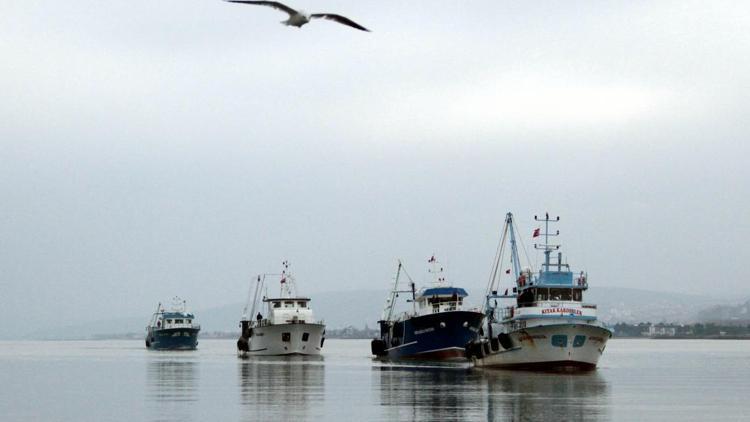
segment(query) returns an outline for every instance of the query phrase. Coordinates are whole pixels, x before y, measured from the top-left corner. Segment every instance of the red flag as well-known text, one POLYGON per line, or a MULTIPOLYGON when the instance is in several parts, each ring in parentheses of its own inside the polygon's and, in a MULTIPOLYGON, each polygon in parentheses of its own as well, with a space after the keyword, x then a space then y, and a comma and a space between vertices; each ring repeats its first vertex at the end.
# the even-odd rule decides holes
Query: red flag
POLYGON ((540 236, 540 228, 536 228, 533 232, 533 236, 532 237, 534 238, 540 236))
POLYGON ((512 270, 508 269, 504 272, 507 274, 510 274, 510 271, 512 270))

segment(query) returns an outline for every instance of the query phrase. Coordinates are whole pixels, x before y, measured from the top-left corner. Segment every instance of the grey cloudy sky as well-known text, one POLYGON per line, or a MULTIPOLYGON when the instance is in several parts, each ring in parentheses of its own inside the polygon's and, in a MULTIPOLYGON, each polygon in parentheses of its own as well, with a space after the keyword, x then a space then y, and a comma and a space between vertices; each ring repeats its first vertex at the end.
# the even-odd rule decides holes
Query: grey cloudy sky
POLYGON ((244 300, 253 273, 278 270, 281 260, 291 259, 303 292, 385 288, 395 269, 395 257, 404 257, 412 274, 420 274, 433 251, 447 261, 451 279, 464 286, 484 286, 505 212, 513 210, 529 244, 533 215, 547 211, 561 216, 564 248, 574 267, 588 269, 592 285, 748 295, 744 266, 749 257, 747 212, 750 178, 747 170, 750 91, 750 10, 747 2, 664 1, 580 2, 295 1, 288 4, 312 12, 339 12, 374 30, 367 34, 330 22, 316 21, 301 29, 279 26, 285 15, 270 9, 209 0, 53 1, 0 2, 0 316, 5 322, 23 319, 35 327, 54 319, 73 323, 104 315, 147 315, 157 302, 179 293, 197 309, 244 300))

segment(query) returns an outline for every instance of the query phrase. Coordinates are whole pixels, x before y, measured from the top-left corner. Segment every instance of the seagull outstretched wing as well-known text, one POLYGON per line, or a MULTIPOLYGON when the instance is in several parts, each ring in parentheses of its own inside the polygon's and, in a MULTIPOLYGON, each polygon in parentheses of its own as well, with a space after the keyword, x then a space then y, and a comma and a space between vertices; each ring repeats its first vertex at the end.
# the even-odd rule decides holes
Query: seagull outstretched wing
MULTIPOLYGON (((311 14, 309 18, 321 18, 330 20, 364 31, 370 32, 370 30, 343 16, 337 14, 325 13, 317 13, 315 14, 311 14)), ((267 3, 273 3, 272 1, 267 3)))
POLYGON ((261 1, 239 0, 224 0, 229 2, 249 4, 254 5, 268 6, 273 8, 279 10, 283 11, 290 15, 290 17, 295 15, 299 12, 279 2, 273 1, 261 1))

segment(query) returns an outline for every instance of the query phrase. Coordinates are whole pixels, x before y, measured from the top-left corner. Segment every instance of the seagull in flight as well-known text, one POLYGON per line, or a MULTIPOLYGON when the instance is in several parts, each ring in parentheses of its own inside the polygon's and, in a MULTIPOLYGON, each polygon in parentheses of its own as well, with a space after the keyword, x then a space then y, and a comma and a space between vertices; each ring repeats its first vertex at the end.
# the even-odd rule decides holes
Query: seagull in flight
POLYGON ((290 26, 295 26, 299 28, 308 23, 312 19, 321 18, 331 20, 351 27, 360 30, 370 32, 368 29, 341 15, 328 13, 324 13, 306 14, 303 10, 297 11, 279 2, 273 1, 261 1, 239 0, 224 0, 229 2, 255 5, 268 6, 287 13, 289 17, 287 20, 280 23, 290 26))

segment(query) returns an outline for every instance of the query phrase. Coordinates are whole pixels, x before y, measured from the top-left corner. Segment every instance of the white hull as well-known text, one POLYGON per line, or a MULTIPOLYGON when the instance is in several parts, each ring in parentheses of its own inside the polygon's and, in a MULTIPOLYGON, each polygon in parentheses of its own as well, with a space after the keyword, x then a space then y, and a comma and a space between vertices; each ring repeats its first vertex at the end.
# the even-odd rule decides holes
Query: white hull
POLYGON ((252 328, 252 335, 249 339, 248 345, 249 351, 239 351, 240 356, 250 356, 254 355, 261 356, 296 355, 320 355, 325 331, 325 324, 298 324, 278 324, 252 328), (304 333, 308 334, 305 342, 304 333))
MULTIPOLYGON (((507 350, 500 346, 498 351, 491 351, 483 357, 472 357, 476 367, 536 369, 542 370, 569 369, 590 370, 595 368, 606 346, 606 342, 611 336, 611 331, 592 324, 560 324, 540 325, 510 332, 511 345, 507 350), (553 344, 553 335, 558 340, 557 344, 553 344), (559 341, 565 338, 565 346, 559 341)), ((485 345, 485 352, 489 350, 490 345, 485 345)))

